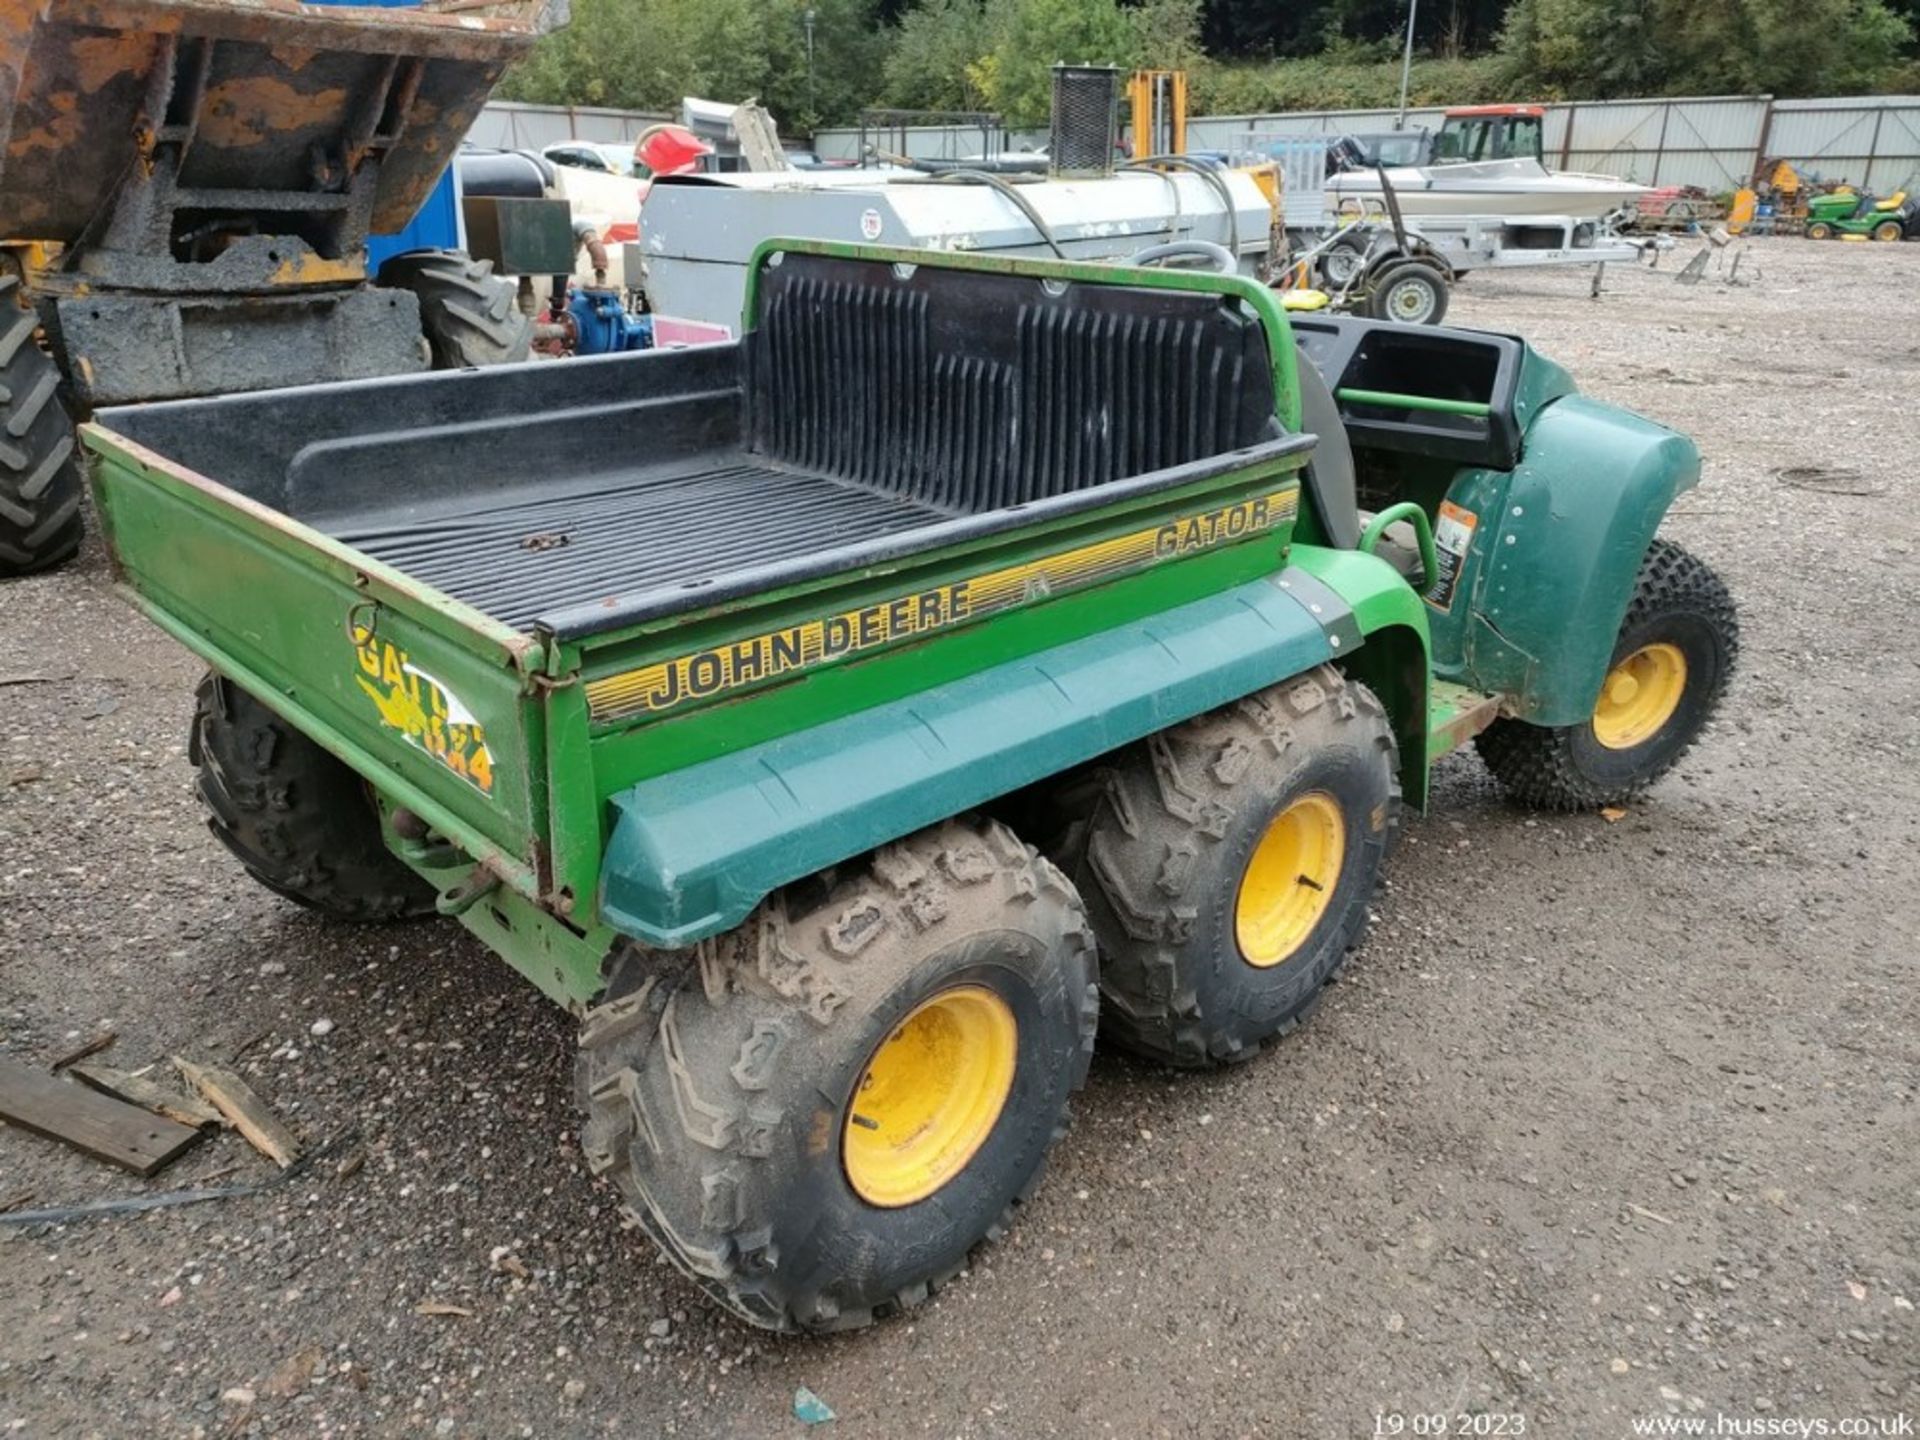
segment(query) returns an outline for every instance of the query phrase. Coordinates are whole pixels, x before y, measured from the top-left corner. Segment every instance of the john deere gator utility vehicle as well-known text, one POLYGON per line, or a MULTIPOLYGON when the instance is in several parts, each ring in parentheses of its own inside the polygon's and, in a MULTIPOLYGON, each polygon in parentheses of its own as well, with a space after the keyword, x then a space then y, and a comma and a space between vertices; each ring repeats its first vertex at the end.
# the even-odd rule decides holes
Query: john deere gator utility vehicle
POLYGON ((1488 767, 1523 802, 1570 809, 1624 800, 1663 773, 1695 739, 1720 698, 1736 651, 1735 609, 1709 568, 1654 531, 1698 464, 1686 438, 1578 394, 1565 372, 1511 336, 1285 315, 1270 291, 1231 276, 782 241, 758 253, 738 343, 530 367, 404 377, 106 411, 88 429, 100 506, 128 597, 208 664, 190 749, 212 828, 257 879, 293 900, 353 921, 451 914, 580 1021, 584 1156, 679 1267, 742 1317, 773 1329, 846 1328, 926 1298, 1032 1191, 1099 1034, 1176 1067, 1246 1059, 1301 1019, 1360 936, 1402 804, 1425 806, 1432 763, 1475 737, 1488 767))
POLYGON ((67 559, 80 544, 80 481, 72 421, 103 405, 527 358, 532 322, 514 308, 514 287, 456 251, 397 256, 371 284, 365 239, 404 228, 437 182, 505 67, 566 12, 563 4, 526 0, 442 9, 304 5, 288 0, 0 0, 0 577, 39 571, 67 559))

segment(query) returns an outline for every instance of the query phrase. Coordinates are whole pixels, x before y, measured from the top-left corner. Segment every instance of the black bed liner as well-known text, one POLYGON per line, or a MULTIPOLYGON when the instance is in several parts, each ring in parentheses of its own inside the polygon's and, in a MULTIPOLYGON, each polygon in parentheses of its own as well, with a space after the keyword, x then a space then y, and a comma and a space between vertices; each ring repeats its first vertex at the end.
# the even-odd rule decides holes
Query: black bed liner
POLYGON ((1232 296, 1107 285, 1056 285, 1025 276, 913 269, 792 253, 763 279, 760 326, 738 344, 294 389, 102 412, 105 427, 341 541, 512 626, 578 637, 1090 509, 1305 451, 1313 437, 1287 434, 1275 416, 1266 331, 1232 296))
POLYGON ((609 483, 585 495, 555 495, 539 489, 480 507, 451 498, 401 524, 335 527, 334 537, 516 628, 527 628, 544 614, 591 605, 603 597, 664 591, 760 564, 769 555, 803 556, 840 548, 851 535, 879 541, 950 519, 952 512, 821 475, 761 464, 743 450, 683 473, 645 474, 609 483))

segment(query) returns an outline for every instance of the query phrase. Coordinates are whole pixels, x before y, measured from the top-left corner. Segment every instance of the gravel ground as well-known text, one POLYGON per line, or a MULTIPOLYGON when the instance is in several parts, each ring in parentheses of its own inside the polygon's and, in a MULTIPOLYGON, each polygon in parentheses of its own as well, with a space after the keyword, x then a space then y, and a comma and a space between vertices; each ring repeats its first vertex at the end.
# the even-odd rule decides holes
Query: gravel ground
MULTIPOLYGON (((1368 941, 1312 1025, 1249 1067, 1193 1078, 1102 1056, 1045 1183, 1012 1236, 915 1317, 832 1341, 769 1338, 718 1315, 620 1225, 575 1147, 568 1020, 451 925, 363 931, 324 926, 251 884, 207 835, 190 794, 183 738, 197 666, 113 596, 97 545, 65 572, 10 587, 14 670, 50 678, 0 687, 0 1051, 43 1059, 108 1026, 123 1068, 182 1053, 231 1062, 313 1143, 350 1133, 365 1161, 247 1199, 0 1236, 0 1435, 792 1435, 795 1386, 819 1393, 845 1436, 1365 1436, 1418 1414, 1522 1415, 1527 1434, 1626 1436, 1636 1417, 1920 1420, 1920 1008, 1914 992, 1916 815, 1920 815, 1920 642, 1902 607, 1920 581, 1912 467, 1920 438, 1920 247, 1755 243, 1733 288, 1626 269, 1596 304, 1575 272, 1477 278, 1457 295, 1455 319, 1524 334, 1574 370, 1583 387, 1697 436, 1707 471, 1666 527, 1721 570, 1744 606, 1745 660, 1718 727, 1678 772, 1622 819, 1529 817, 1505 805, 1471 755, 1444 766, 1434 809, 1395 854, 1368 941), (1794 467, 1844 467, 1845 476, 1784 477, 1794 467)), ((61 1203, 142 1191, 144 1185, 27 1134, 0 1127, 0 1202, 61 1203)), ((171 1167, 151 1188, 266 1178, 271 1168, 229 1135, 171 1167)))

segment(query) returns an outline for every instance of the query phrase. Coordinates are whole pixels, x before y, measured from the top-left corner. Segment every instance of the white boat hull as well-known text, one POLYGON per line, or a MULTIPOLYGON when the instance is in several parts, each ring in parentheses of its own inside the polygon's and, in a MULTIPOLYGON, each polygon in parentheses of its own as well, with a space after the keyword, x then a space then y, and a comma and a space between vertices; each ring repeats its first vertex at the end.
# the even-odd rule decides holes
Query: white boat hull
MULTIPOLYGON (((1633 206, 1645 192, 1645 187, 1610 176, 1549 171, 1530 159, 1388 168, 1385 173, 1404 215, 1570 216, 1592 220, 1633 206)), ((1383 195, 1377 171, 1354 171, 1328 177, 1326 186, 1329 208, 1337 211, 1343 202, 1379 203, 1383 195)))

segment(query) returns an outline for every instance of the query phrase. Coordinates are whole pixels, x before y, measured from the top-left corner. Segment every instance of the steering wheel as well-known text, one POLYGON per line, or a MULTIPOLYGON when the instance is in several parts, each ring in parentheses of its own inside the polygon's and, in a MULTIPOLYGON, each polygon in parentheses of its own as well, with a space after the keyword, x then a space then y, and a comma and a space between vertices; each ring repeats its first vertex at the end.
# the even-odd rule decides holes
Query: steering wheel
POLYGON ((1137 266, 1149 266, 1168 261, 1200 259, 1208 262, 1207 267, 1223 274, 1237 274, 1239 268, 1236 259, 1227 248, 1215 242, 1191 239, 1158 244, 1138 251, 1128 259, 1127 264, 1137 266))

